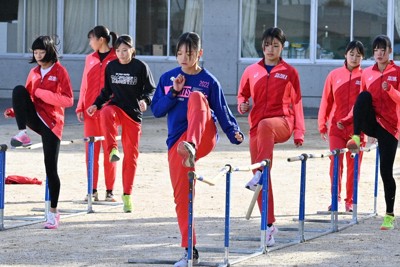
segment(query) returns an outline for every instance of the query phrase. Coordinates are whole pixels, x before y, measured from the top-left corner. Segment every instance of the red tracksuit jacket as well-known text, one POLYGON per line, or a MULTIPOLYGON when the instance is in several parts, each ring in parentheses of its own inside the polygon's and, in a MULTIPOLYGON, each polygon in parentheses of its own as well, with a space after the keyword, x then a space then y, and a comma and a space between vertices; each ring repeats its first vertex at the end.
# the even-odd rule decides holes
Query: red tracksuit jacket
POLYGON ((396 138, 399 139, 400 119, 400 67, 396 65, 391 61, 382 74, 379 70, 377 64, 369 67, 364 70, 361 79, 361 90, 370 92, 372 96, 372 104, 376 115, 376 119, 379 124, 396 138), (385 92, 382 88, 382 82, 387 81, 389 85, 389 89, 385 92))
POLYGON ((297 70, 281 59, 279 64, 274 67, 268 75, 263 59, 258 62, 247 67, 244 72, 239 86, 238 99, 238 107, 242 103, 247 102, 250 97, 253 99, 253 106, 249 114, 250 136, 256 134, 258 124, 263 118, 281 117, 285 117, 294 130, 294 139, 304 140, 305 126, 299 78, 297 70))
POLYGON ((41 118, 57 137, 61 140, 64 123, 64 108, 73 106, 73 94, 69 75, 66 69, 58 62, 56 62, 48 73, 42 78, 40 70, 40 65, 30 70, 26 83, 26 88, 30 94, 36 110, 38 114, 41 118))
MULTIPOLYGON (((81 85, 79 98, 76 110, 76 112, 84 112, 88 107, 92 105, 101 91, 104 87, 105 81, 105 71, 106 67, 110 61, 117 59, 117 57, 114 49, 112 48, 107 56, 106 56, 102 62, 97 51, 91 54, 86 56, 85 65, 83 73, 81 85)), ((99 116, 99 112, 96 112, 93 116, 99 116)))
POLYGON ((329 135, 338 136, 345 139, 350 137, 353 133, 353 126, 352 117, 352 110, 357 97, 360 91, 361 77, 362 71, 361 67, 356 68, 351 71, 347 69, 346 65, 331 71, 326 78, 320 105, 318 116, 318 128, 320 133, 327 133, 327 125, 329 125, 329 135), (342 122, 345 128, 342 130, 338 129, 337 122, 342 122))

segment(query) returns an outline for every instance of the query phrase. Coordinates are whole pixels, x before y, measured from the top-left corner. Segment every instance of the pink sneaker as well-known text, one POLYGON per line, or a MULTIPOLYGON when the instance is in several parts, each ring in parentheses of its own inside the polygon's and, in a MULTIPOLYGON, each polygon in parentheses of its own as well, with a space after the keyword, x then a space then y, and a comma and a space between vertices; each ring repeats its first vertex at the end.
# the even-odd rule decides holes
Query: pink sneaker
POLYGON ((60 219, 60 215, 57 211, 57 213, 49 212, 47 215, 47 220, 44 224, 44 228, 47 229, 57 229, 59 225, 60 219))
POLYGON ((195 149, 191 143, 184 141, 183 141, 179 143, 177 149, 178 154, 183 158, 183 160, 182 164, 187 167, 192 168, 194 167, 195 163, 195 153, 196 153, 195 149))
POLYGON ((12 147, 19 147, 21 146, 26 147, 31 145, 32 144, 30 139, 28 135, 24 131, 20 131, 18 134, 11 138, 11 142, 10 142, 12 147))

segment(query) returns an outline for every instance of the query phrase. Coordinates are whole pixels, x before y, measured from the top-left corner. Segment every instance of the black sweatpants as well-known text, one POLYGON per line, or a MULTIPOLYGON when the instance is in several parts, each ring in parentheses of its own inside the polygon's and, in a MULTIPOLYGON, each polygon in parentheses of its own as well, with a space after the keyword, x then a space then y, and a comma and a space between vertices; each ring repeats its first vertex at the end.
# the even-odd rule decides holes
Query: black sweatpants
POLYGON ((60 145, 60 140, 43 122, 38 116, 33 103, 27 90, 25 87, 20 85, 14 88, 12 96, 13 107, 17 123, 19 130, 26 129, 26 125, 41 136, 43 146, 44 160, 51 202, 51 208, 57 208, 60 189, 60 181, 57 168, 60 145))
POLYGON ((362 131, 367 135, 375 138, 378 140, 380 161, 380 171, 384 187, 386 207, 386 213, 394 213, 394 207, 396 191, 396 184, 393 175, 393 167, 398 144, 398 140, 378 123, 376 119, 375 112, 372 106, 372 97, 370 93, 364 90, 358 97, 354 106, 353 114, 354 118, 354 134, 359 135, 362 131))

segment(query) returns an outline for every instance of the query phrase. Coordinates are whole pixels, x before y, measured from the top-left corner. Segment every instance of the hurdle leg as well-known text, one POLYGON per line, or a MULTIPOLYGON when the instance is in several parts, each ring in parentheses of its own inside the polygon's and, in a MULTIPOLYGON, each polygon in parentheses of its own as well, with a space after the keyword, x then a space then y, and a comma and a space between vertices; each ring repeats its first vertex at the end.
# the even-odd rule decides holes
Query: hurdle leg
POLYGON ((353 192, 353 214, 352 219, 353 223, 358 223, 357 213, 358 211, 358 185, 359 167, 359 154, 357 153, 354 158, 354 173, 353 192))
POLYGON ((339 161, 339 156, 340 152, 337 150, 334 155, 334 163, 333 180, 332 191, 331 196, 332 194, 331 207, 331 227, 333 232, 337 232, 338 230, 338 181, 339 161))
POLYGON ((266 236, 268 220, 268 204, 269 178, 269 166, 270 162, 271 161, 267 160, 267 165, 265 166, 261 176, 262 178, 263 183, 262 190, 262 202, 261 223, 261 248, 263 253, 266 254, 267 252, 267 243, 266 236))
POLYGON ((305 198, 306 178, 306 162, 308 158, 307 154, 303 154, 303 159, 301 162, 301 172, 300 191, 300 195, 299 216, 299 230, 298 228, 299 234, 299 239, 300 243, 305 242, 304 230, 305 210, 305 198))
POLYGON ((7 145, 0 145, 0 231, 5 229, 4 226, 4 203, 5 197, 4 199, 5 191, 5 165, 6 155, 7 145))
POLYGON ((375 178, 374 195, 374 211, 373 209, 374 214, 377 214, 377 203, 378 185, 379 167, 379 146, 377 146, 376 151, 376 156, 375 173, 375 178))
POLYGON ((92 139, 93 139, 92 137, 88 143, 88 179, 88 190, 87 194, 88 194, 87 200, 88 198, 88 203, 87 212, 89 213, 93 213, 94 211, 92 207, 93 186, 93 181, 94 157, 94 143, 92 139))
POLYGON ((226 174, 226 188, 225 209, 225 236, 224 243, 225 247, 224 254, 224 266, 228 266, 230 265, 229 260, 229 248, 230 228, 230 203, 231 183, 231 166, 229 166, 229 170, 226 174))
POLYGON ((48 178, 46 175, 45 191, 45 213, 44 217, 47 222, 47 216, 50 209, 50 199, 51 201, 50 197, 48 183, 48 178))
POLYGON ((194 222, 193 215, 193 205, 194 185, 194 179, 195 173, 191 170, 188 174, 189 178, 189 208, 188 229, 189 233, 188 238, 188 267, 192 267, 193 265, 193 220, 194 222))

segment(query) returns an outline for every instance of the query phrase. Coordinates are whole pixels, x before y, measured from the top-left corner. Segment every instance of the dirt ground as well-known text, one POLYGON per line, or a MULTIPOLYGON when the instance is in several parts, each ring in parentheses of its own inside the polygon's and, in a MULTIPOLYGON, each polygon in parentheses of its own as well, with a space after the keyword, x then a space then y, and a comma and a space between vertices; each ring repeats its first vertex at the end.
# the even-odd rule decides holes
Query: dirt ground
MULTIPOLYGON (((87 205, 82 201, 87 191, 84 150, 82 144, 62 146, 59 158, 59 173, 62 181, 59 206, 62 212, 60 228, 56 230, 45 230, 42 226, 44 205, 44 185, 5 185, 4 231, 0 231, 0 266, 7 266, 156 266, 169 266, 182 255, 183 251, 180 247, 180 236, 177 225, 171 187, 168 172, 165 141, 167 133, 165 119, 145 118, 137 173, 134 184, 133 199, 134 213, 123 213, 121 202, 111 206, 101 201, 93 205, 94 213, 87 214, 87 205), (129 265, 128 260, 143 262, 129 265)), ((277 145, 274 154, 274 163, 271 175, 275 200, 276 225, 280 230, 276 237, 276 244, 268 253, 251 258, 249 253, 258 252, 260 245, 260 213, 256 207, 250 220, 244 218, 253 194, 243 186, 251 176, 250 172, 232 172, 230 214, 230 247, 229 262, 237 266, 400 266, 400 230, 383 231, 379 229, 385 210, 382 183, 378 179, 377 215, 372 217, 374 206, 375 151, 365 154, 362 165, 358 196, 358 223, 351 226, 352 214, 343 213, 344 203, 339 204, 338 232, 328 233, 332 227, 330 213, 325 212, 330 202, 330 186, 328 172, 329 162, 327 158, 307 160, 304 237, 306 242, 299 243, 298 219, 300 192, 300 162, 288 162, 287 158, 306 153, 327 153, 327 143, 321 141, 316 128, 316 120, 308 119, 306 123, 307 131, 304 147, 296 150, 292 140, 284 144, 277 145)), ((194 212, 200 256, 204 265, 215 266, 224 262, 225 180, 221 178, 214 187, 198 181, 196 185, 196 197, 194 203, 194 212)), ((221 130, 220 140, 215 151, 197 163, 196 171, 206 177, 213 177, 226 163, 235 166, 249 165, 248 138, 241 146, 231 145, 221 130)), ((6 154, 6 175, 23 175, 44 181, 45 176, 42 150, 9 149, 6 154)), ((0 128, 0 144, 9 144, 9 138, 17 132, 14 122, 2 120, 0 128)), ((82 137, 82 124, 70 123, 64 128, 64 141, 82 137)), ((122 192, 120 163, 114 192, 119 198, 122 192)), ((395 176, 398 185, 400 176, 400 152, 395 160, 395 176)), ((99 181, 100 200, 104 199, 105 189, 102 171, 99 181)), ((247 134, 247 118, 238 118, 243 131, 247 134)), ((34 143, 40 141, 37 135, 31 134, 34 143)), ((396 202, 395 213, 399 214, 400 206, 396 202)))

